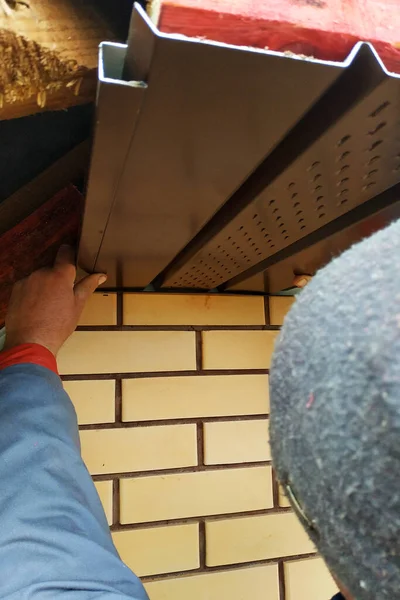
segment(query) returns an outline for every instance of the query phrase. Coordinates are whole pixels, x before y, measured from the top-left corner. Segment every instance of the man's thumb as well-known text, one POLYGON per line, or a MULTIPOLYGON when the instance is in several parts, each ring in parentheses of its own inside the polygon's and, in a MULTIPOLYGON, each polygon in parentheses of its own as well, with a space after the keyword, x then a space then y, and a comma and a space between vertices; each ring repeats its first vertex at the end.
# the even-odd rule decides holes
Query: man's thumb
POLYGON ((82 309, 88 299, 98 286, 102 284, 107 280, 107 276, 104 274, 93 274, 86 277, 76 284, 74 289, 75 297, 78 303, 82 305, 82 309))

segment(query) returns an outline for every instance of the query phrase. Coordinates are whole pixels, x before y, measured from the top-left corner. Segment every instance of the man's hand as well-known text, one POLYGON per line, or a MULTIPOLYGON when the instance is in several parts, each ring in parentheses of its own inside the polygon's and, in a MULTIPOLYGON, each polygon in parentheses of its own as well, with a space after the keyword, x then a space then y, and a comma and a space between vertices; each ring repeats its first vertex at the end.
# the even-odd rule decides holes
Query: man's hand
POLYGON ((9 349, 20 344, 31 343, 37 343, 47 348, 56 356, 62 345, 74 331, 87 300, 99 285, 105 282, 107 278, 105 274, 95 274, 87 277, 74 286, 76 271, 73 260, 74 256, 72 248, 68 246, 60 246, 53 269, 41 269, 15 284, 10 301, 6 318, 6 342, 5 349, 9 349))

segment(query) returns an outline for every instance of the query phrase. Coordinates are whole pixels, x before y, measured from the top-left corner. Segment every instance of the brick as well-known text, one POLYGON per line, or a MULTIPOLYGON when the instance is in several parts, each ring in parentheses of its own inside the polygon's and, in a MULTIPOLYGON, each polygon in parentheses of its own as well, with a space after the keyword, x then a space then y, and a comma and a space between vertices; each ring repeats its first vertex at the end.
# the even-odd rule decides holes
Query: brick
POLYGON ((119 554, 124 563, 139 576, 171 573, 199 568, 199 545, 198 524, 173 526, 149 528, 115 532, 112 535, 113 540, 119 554))
POLYGON ((271 459, 269 440, 269 430, 268 428, 269 422, 266 418, 261 420, 208 423, 204 423, 204 461, 206 465, 238 463, 243 462, 263 461, 271 459))
POLYGON ((286 594, 286 600, 321 600, 321 598, 331 598, 339 591, 329 571, 322 558, 313 558, 287 562, 284 566, 286 594))
POLYGON ((275 340, 278 334, 278 331, 207 331, 203 333, 203 365, 204 369, 265 369, 269 368, 275 340))
POLYGON ((279 486, 279 506, 282 507, 291 507, 291 505, 286 495, 282 486, 280 484, 279 486))
POLYGON ((267 466, 244 469, 214 470, 199 472, 135 478, 121 480, 121 523, 134 523, 228 513, 247 511, 269 508, 273 505, 272 494, 271 467, 267 466))
POLYGON ((105 512, 108 524, 111 525, 113 521, 113 481, 101 481, 94 484, 98 493, 105 512))
POLYGON ((207 566, 223 565, 289 556, 293 556, 315 552, 315 548, 297 518, 293 513, 274 514, 248 517, 217 521, 210 521, 206 523, 206 545, 207 551, 206 562, 207 566))
POLYGON ((231 600, 267 600, 279 600, 277 565, 272 565, 244 569, 230 570, 230 571, 176 578, 147 583, 145 586, 151 600, 220 600, 225 597, 231 600))
POLYGON ((175 294, 154 294, 124 294, 124 324, 129 325, 261 325, 265 324, 264 302, 262 297, 252 296, 232 296, 212 294, 205 295, 175 294))
POLYGON ((116 311, 117 301, 117 297, 115 293, 94 293, 89 299, 83 311, 78 325, 85 326, 105 326, 116 325, 117 319, 116 311))
POLYGON ((90 474, 102 474, 154 470, 193 466, 197 464, 197 438, 195 425, 175 425, 171 426, 143 427, 139 428, 87 430, 80 431, 82 455, 90 474))
POLYGON ((115 381, 111 380, 95 380, 91 381, 67 381, 63 383, 65 389, 72 401, 76 410, 79 424, 90 424, 109 423, 115 421, 115 381))
POLYGON ((182 418, 226 416, 267 414, 269 410, 269 392, 267 375, 224 375, 218 376, 143 378, 122 380, 122 417, 124 421, 137 421, 182 418))
POLYGON ((196 366, 195 351, 195 332, 183 331, 168 332, 154 331, 139 332, 135 331, 76 331, 67 341, 60 351, 58 361, 59 370, 61 374, 88 374, 166 371, 195 370, 196 366))
POLYGON ((285 317, 291 308, 295 301, 295 296, 270 296, 269 299, 270 323, 272 325, 282 325, 285 317))

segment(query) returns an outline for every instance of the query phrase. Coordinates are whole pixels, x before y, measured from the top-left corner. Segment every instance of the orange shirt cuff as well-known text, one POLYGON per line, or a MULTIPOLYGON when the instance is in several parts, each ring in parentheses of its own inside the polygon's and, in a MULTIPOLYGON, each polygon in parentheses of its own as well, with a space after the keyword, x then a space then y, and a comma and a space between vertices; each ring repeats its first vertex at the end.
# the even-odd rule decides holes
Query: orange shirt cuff
POLYGON ((5 351, 0 352, 0 370, 15 365, 25 363, 29 363, 44 367, 49 369, 58 375, 57 363, 55 357, 48 349, 41 345, 32 343, 22 344, 5 351))

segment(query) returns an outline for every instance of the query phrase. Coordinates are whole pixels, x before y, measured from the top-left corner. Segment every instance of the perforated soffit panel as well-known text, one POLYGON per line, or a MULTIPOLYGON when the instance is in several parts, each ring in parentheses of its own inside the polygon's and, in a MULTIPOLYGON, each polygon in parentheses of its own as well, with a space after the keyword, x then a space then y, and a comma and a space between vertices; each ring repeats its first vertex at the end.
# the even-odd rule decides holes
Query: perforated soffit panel
POLYGON ((276 53, 233 47, 158 33, 138 6, 134 9, 128 46, 107 44, 102 47, 97 122, 80 252, 81 260, 88 269, 108 270, 111 284, 140 288, 152 282, 156 287, 212 289, 218 287, 229 288, 293 253, 398 201, 397 187, 387 194, 381 193, 400 182, 399 76, 388 73, 371 45, 359 43, 344 63, 333 63, 283 56, 276 53))

